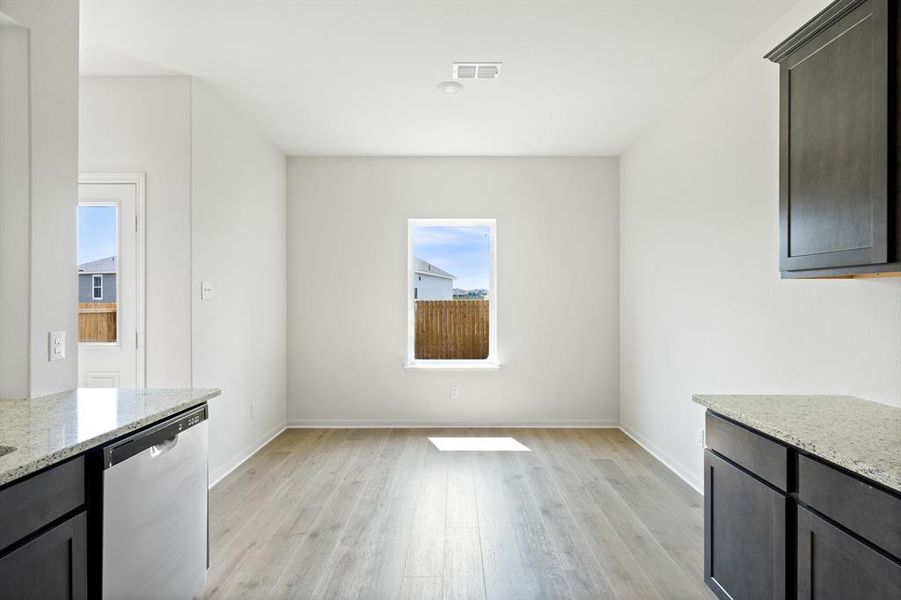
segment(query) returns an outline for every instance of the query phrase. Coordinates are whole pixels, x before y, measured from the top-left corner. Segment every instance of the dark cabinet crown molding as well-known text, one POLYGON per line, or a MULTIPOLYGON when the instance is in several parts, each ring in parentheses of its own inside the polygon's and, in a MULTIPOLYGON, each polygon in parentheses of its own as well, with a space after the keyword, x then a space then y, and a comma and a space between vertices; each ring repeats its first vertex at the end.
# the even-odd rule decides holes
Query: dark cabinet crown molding
POLYGON ((849 12, 866 0, 838 0, 817 14, 792 35, 767 53, 764 57, 776 63, 782 61, 785 57, 798 48, 824 28, 839 20, 849 12))

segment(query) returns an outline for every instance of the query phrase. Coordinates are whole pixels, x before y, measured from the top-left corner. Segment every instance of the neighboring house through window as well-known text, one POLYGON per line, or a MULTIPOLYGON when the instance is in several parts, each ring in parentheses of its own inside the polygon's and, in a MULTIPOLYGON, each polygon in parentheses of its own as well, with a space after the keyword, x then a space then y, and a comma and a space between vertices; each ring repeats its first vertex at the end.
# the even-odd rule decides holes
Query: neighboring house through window
POLYGON ((117 276, 118 272, 117 257, 111 256, 105 258, 83 263, 78 265, 78 303, 85 303, 100 302, 110 304, 117 304, 117 276))
POLYGON ((455 277, 450 273, 420 258, 414 256, 414 271, 416 278, 414 285, 414 298, 422 300, 452 300, 455 277))
POLYGON ((494 219, 410 219, 408 223, 408 333, 407 369, 432 369, 436 368, 494 370, 498 369, 496 313, 496 224, 494 219))

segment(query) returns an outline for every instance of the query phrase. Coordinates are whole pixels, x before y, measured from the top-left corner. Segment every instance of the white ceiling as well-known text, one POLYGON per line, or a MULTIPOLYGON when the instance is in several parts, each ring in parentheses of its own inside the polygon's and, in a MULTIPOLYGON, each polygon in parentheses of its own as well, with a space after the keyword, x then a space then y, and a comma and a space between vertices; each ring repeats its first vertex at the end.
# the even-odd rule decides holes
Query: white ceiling
POLYGON ((288 155, 616 155, 626 148, 664 109, 730 59, 787 10, 796 0, 481 1, 415 1, 321 2, 262 0, 81 0, 82 75, 118 75, 191 74, 211 83, 288 155), (500 80, 468 82, 462 95, 442 95, 434 86, 450 77, 452 61, 504 61, 500 80))

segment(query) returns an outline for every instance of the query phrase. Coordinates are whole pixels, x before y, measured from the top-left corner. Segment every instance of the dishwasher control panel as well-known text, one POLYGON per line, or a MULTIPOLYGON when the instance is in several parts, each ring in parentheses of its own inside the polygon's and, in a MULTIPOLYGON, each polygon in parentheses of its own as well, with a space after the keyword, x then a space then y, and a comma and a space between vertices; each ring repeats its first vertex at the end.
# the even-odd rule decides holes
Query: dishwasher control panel
POLYGON ((208 418, 207 406, 206 403, 146 428, 104 447, 104 469, 108 469, 129 458, 152 447, 177 437, 181 433, 195 426, 208 418))

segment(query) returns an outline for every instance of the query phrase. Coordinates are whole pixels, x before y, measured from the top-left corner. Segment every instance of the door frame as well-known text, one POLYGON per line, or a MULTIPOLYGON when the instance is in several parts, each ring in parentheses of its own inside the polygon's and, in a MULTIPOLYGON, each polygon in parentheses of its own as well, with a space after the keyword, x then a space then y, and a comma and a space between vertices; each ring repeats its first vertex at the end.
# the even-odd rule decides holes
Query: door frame
POLYGON ((135 287, 136 321, 136 376, 135 383, 137 388, 145 387, 146 354, 145 349, 145 311, 146 305, 145 284, 145 199, 146 177, 145 173, 79 173, 79 184, 127 184, 135 186, 135 213, 136 217, 135 242, 136 283, 135 287))

